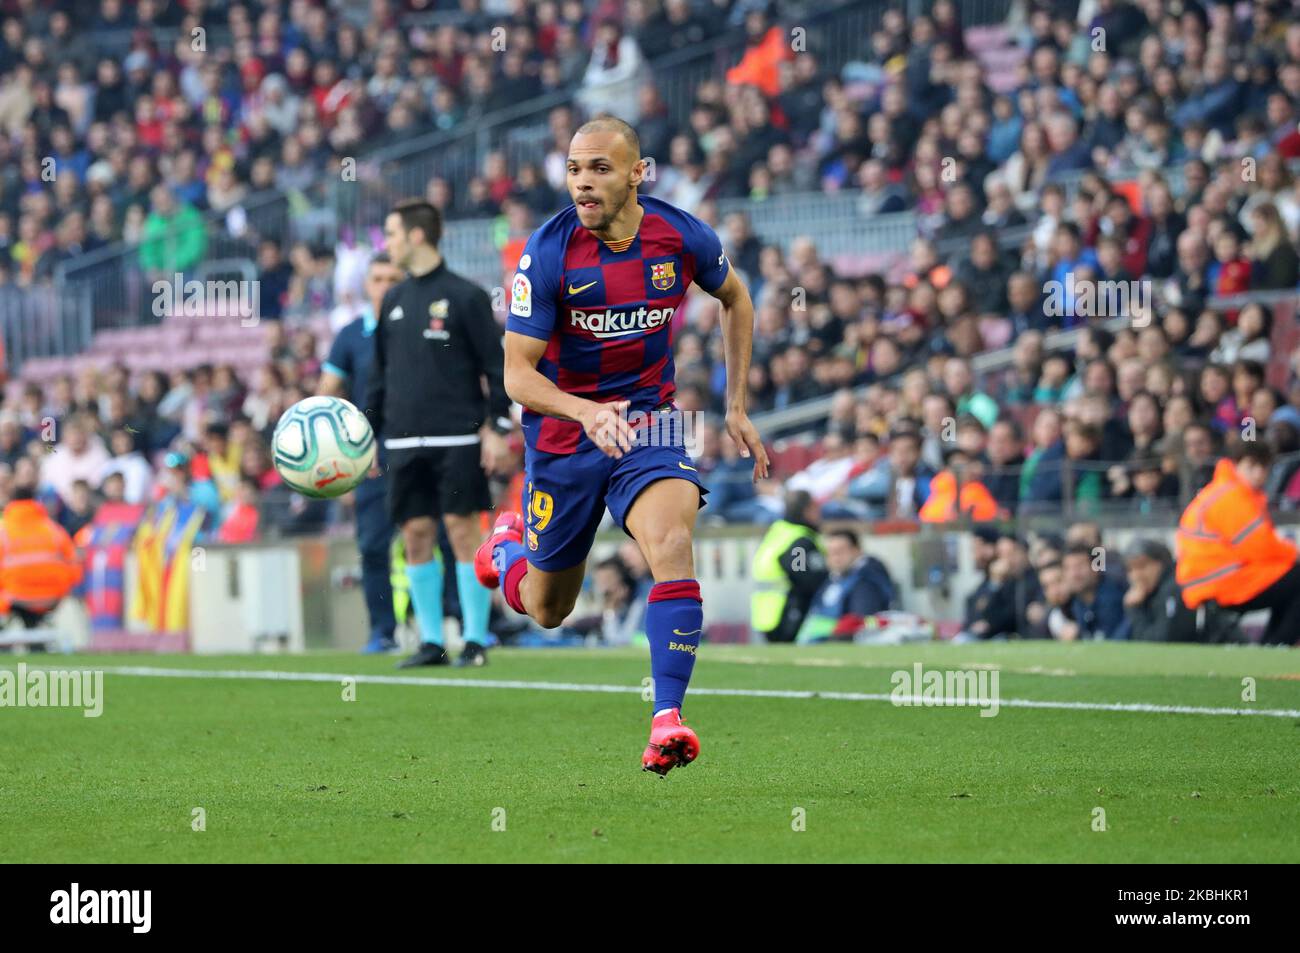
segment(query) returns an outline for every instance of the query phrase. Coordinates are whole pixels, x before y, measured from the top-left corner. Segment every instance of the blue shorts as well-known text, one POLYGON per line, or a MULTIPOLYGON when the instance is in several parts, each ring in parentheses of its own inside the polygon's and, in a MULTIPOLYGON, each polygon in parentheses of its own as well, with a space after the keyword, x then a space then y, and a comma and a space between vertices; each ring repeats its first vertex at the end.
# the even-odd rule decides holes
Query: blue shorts
POLYGON ((571 454, 552 454, 525 447, 525 484, 521 503, 526 525, 524 543, 529 564, 546 572, 556 572, 581 564, 588 556, 606 506, 619 526, 627 532, 626 517, 637 497, 650 483, 667 478, 687 479, 699 488, 701 508, 707 491, 691 458, 682 446, 638 444, 616 461, 589 441, 583 439, 579 450, 571 454))

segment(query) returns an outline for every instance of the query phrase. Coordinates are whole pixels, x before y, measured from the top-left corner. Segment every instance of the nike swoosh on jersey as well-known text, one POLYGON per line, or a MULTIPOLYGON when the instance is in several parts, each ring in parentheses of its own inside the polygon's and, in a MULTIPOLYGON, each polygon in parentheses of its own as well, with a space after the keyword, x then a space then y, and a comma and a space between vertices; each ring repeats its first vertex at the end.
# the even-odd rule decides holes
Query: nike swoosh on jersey
POLYGON ((703 629, 699 629, 689 632, 682 632, 674 627, 673 634, 680 637, 687 637, 701 633, 703 629))
POLYGON ((580 287, 576 288, 570 282, 568 290, 568 295, 575 295, 597 284, 596 280, 580 287))
POLYGON ((685 470, 689 470, 694 472, 698 472, 697 468, 692 467, 685 464, 679 461, 678 463, 679 467, 685 470))

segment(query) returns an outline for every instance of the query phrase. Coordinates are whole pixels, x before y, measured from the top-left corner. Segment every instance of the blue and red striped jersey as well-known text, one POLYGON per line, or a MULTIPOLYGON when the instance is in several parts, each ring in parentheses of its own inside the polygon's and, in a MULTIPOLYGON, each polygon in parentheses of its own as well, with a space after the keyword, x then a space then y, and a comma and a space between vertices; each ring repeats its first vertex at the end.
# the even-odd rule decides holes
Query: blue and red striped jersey
MULTIPOLYGON (((645 212, 638 231, 626 248, 615 250, 580 225, 574 205, 553 216, 529 237, 512 284, 507 330, 548 342, 537 369, 565 392, 600 402, 630 400, 630 411, 649 412, 672 400, 675 390, 672 348, 673 320, 692 281, 710 293, 723 285, 729 266, 718 237, 711 227, 684 211, 651 196, 637 196, 645 212)), ((522 422, 527 445, 548 453, 573 453, 588 439, 577 422, 547 417, 524 407, 522 422)))

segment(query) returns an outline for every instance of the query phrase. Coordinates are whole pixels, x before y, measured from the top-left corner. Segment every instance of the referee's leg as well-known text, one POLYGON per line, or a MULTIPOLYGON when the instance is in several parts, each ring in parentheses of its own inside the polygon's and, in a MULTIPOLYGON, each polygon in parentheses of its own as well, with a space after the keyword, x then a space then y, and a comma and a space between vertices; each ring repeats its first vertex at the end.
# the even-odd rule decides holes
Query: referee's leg
POLYGON ((399 451, 390 450, 388 474, 388 508, 392 521, 400 527, 404 544, 408 585, 420 632, 421 644, 416 653, 401 663, 400 667, 450 664, 443 643, 443 564, 437 549, 437 476, 429 448, 405 448, 399 451))
POLYGON ((364 481, 356 490, 356 533, 361 562, 362 583, 370 626, 366 652, 382 652, 394 647, 396 625, 391 586, 390 550, 394 529, 388 515, 385 503, 386 486, 382 476, 364 481))
POLYGON ((491 593, 479 583, 474 568, 475 555, 484 532, 484 513, 491 505, 487 476, 481 465, 481 445, 475 444, 448 448, 440 454, 438 479, 440 510, 454 557, 458 596, 460 604, 465 652, 458 664, 482 664, 485 659, 484 649, 488 641, 488 622, 491 606, 491 593))

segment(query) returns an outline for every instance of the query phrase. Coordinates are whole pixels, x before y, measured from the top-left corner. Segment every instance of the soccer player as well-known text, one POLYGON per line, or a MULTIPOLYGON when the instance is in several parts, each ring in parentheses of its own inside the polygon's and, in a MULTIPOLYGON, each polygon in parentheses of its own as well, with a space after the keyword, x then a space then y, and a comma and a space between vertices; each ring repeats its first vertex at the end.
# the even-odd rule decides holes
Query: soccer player
POLYGON ((714 231, 696 218, 660 200, 637 195, 647 169, 635 131, 622 120, 602 116, 583 125, 570 142, 567 179, 573 203, 530 236, 513 280, 505 341, 505 377, 507 393, 524 406, 525 463, 524 520, 517 513, 502 514, 475 559, 480 579, 489 587, 501 586, 506 603, 548 628, 559 625, 575 606, 596 529, 606 508, 640 547, 654 576, 645 618, 655 692, 650 741, 642 756, 643 769, 662 774, 697 757, 699 738, 681 722, 680 712, 702 630, 702 601, 693 563, 692 532, 705 490, 675 424, 672 322, 692 281, 722 302, 727 378, 727 430, 744 458, 753 457, 756 478, 767 476, 768 457, 746 410, 746 383, 752 343, 753 307, 747 290, 731 269, 714 231), (675 439, 663 440, 665 425, 675 439))
MULTIPOLYGON (((386 483, 381 471, 387 460, 386 450, 380 442, 377 459, 379 472, 357 486, 355 496, 356 540, 361 557, 362 585, 370 623, 370 635, 363 652, 380 653, 397 648, 394 636, 396 628, 390 577, 390 550, 394 529, 385 507, 386 483)), ((384 294, 403 279, 403 274, 386 253, 380 252, 373 257, 367 269, 364 286, 367 302, 361 315, 343 328, 335 338, 320 377, 317 394, 346 398, 359 408, 364 406, 374 348, 372 339, 384 294)))
POLYGON ((374 352, 364 409, 376 434, 381 433, 388 458, 388 511, 404 538, 410 594, 419 622, 422 646, 401 667, 449 664, 443 644, 443 567, 436 549, 437 520, 441 515, 456 558, 457 591, 461 602, 465 647, 456 665, 485 665, 490 593, 475 580, 474 556, 482 534, 480 520, 490 501, 485 470, 500 470, 509 458, 505 436, 511 431, 510 402, 504 387, 501 334, 486 291, 448 269, 438 249, 442 226, 440 212, 426 201, 410 200, 399 203, 385 219, 385 244, 392 261, 409 275, 384 295, 373 336, 374 352))

